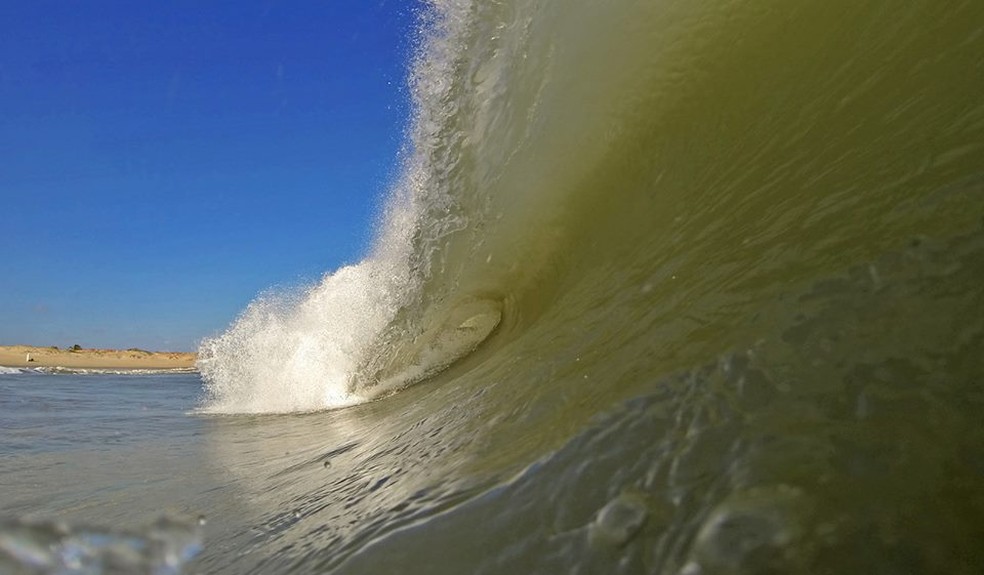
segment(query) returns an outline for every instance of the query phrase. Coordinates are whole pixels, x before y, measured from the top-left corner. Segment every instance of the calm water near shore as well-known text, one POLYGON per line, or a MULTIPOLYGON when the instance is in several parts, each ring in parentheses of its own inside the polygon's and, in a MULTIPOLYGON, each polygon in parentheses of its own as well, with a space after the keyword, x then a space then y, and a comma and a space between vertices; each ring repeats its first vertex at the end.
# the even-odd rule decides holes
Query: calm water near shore
POLYGON ((137 375, 92 373, 37 373, 20 370, 16 373, 0 374, 0 418, 4 432, 0 439, 0 451, 8 456, 27 456, 73 452, 85 448, 103 449, 107 451, 138 448, 152 442, 183 443, 201 435, 201 419, 187 415, 195 409, 202 382, 197 373, 137 375))

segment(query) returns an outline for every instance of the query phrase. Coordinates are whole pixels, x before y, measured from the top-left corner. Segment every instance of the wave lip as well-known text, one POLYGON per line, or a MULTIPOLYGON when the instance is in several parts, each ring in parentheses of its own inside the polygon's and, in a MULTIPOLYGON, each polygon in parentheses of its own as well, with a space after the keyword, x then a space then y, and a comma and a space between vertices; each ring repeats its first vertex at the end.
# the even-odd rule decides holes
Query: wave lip
POLYGON ((222 335, 205 341, 201 347, 198 365, 206 384, 207 399, 204 411, 229 413, 314 411, 359 403, 364 399, 351 390, 351 377, 375 336, 390 320, 394 312, 389 290, 373 288, 381 278, 380 261, 369 259, 357 265, 345 267, 324 278, 321 283, 299 294, 270 294, 253 301, 231 328, 222 335))
POLYGON ((428 377, 470 352, 498 326, 502 310, 474 313, 446 326, 436 318, 447 318, 448 301, 461 301, 453 265, 448 260, 448 247, 481 216, 473 203, 474 191, 459 179, 462 131, 453 126, 457 120, 449 100, 458 97, 448 80, 457 74, 459 51, 454 40, 468 29, 469 18, 446 8, 422 15, 424 39, 409 74, 414 107, 399 181, 392 189, 370 254, 362 261, 325 275, 318 284, 290 292, 268 293, 254 300, 225 333, 202 341, 197 365, 205 383, 204 411, 222 413, 299 412, 325 410, 359 403, 428 377))

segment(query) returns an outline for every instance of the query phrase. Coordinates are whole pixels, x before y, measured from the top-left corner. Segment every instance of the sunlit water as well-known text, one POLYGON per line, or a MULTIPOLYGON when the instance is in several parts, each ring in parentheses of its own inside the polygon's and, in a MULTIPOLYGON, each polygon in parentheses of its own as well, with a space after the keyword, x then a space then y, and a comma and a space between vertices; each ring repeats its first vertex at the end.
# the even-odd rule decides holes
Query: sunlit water
POLYGON ((671 1, 437 2, 424 25, 410 84, 416 107, 402 172, 366 260, 328 275, 315 285, 257 299, 225 333, 202 344, 203 388, 196 376, 4 376, 3 400, 2 514, 15 520, 38 517, 141 531, 164 510, 205 519, 202 550, 188 567, 191 572, 286 573, 981 573, 984 532, 984 392, 984 5, 973 2, 783 2, 671 1))

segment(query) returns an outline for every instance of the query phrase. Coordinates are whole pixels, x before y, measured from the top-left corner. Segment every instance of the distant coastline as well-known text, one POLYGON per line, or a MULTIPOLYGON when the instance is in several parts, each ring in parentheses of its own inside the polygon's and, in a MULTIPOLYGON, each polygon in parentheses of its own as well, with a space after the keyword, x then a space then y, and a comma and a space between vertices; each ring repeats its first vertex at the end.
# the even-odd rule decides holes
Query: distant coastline
POLYGON ((0 346, 0 366, 9 367, 56 367, 86 369, 183 369, 194 368, 197 357, 196 353, 184 352, 148 351, 134 348, 123 350, 43 347, 15 345, 13 346, 0 346))

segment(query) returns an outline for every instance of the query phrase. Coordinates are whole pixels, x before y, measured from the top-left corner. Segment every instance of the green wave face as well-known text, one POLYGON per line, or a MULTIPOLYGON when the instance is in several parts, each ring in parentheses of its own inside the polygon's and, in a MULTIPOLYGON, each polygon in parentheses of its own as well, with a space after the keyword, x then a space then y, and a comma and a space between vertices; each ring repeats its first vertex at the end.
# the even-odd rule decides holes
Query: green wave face
MULTIPOLYGON (((325 414, 328 437, 349 437, 355 446, 332 465, 339 477, 389 476, 376 498, 329 510, 370 523, 333 553, 311 551, 323 567, 348 573, 396 572, 409 563, 427 572, 906 573, 979 573, 984 566, 978 547, 984 535, 984 436, 980 424, 984 364, 984 4, 971 1, 833 1, 812 2, 513 0, 498 2, 433 2, 411 82, 416 108, 402 182, 394 191, 373 254, 301 293, 258 300, 226 334, 204 344, 202 369, 211 393, 205 409, 228 412, 315 411, 387 396, 379 401, 325 414), (387 510, 411 499, 414 513, 387 510)), ((296 470, 292 487, 301 498, 317 489, 315 475, 296 470)), ((291 531, 283 550, 324 534, 311 526, 291 531)), ((315 425, 302 417, 286 427, 315 425)))

